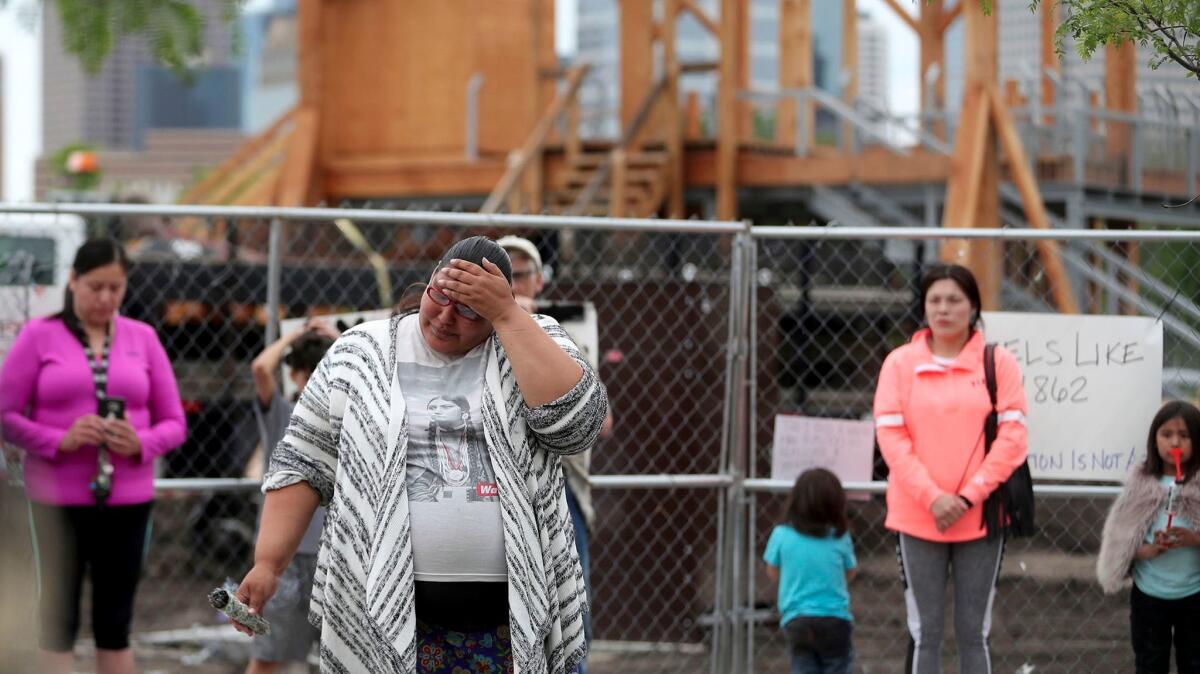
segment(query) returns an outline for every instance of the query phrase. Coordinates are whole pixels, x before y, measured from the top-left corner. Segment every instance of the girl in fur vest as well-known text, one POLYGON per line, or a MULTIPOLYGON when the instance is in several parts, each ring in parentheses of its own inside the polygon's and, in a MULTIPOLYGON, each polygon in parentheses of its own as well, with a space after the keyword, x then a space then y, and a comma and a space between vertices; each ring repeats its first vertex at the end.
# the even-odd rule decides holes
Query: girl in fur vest
POLYGON ((1200 410, 1188 402, 1174 401, 1164 404, 1151 423, 1146 461, 1128 477, 1122 492, 1113 505, 1105 523, 1097 567, 1098 579, 1106 593, 1117 593, 1132 577, 1131 610, 1131 637, 1137 673, 1168 673, 1171 648, 1175 644, 1177 671, 1181 674, 1200 674, 1200 564, 1200 484, 1194 479, 1200 463, 1193 448, 1193 438, 1200 438, 1200 410), (1182 479, 1177 483, 1173 448, 1178 448, 1182 479), (1168 528, 1168 510, 1173 521, 1168 528))

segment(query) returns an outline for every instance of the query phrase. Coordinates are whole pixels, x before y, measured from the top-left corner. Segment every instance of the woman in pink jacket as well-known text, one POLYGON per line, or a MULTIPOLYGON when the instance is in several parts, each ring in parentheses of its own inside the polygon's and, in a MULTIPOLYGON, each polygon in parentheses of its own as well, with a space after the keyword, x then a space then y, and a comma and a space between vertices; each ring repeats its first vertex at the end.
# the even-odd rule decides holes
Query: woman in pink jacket
POLYGON ((4 439, 24 450, 26 490, 31 503, 42 584, 40 602, 42 662, 39 672, 72 672, 74 641, 78 630, 80 593, 85 567, 91 576, 92 622, 96 646, 96 670, 101 674, 133 673, 134 659, 128 643, 134 596, 144 554, 153 496, 154 459, 184 443, 186 423, 171 365, 153 327, 116 315, 126 289, 128 260, 122 246, 113 239, 95 239, 85 242, 76 253, 61 314, 29 321, 21 330, 0 371, 0 411, 4 439))
POLYGON ((977 283, 969 270, 959 265, 938 265, 929 270, 921 283, 921 301, 927 326, 916 333, 911 342, 892 351, 883 364, 873 404, 878 443, 889 468, 886 526, 897 533, 911 640, 905 672, 912 674, 939 673, 943 634, 945 591, 948 575, 954 574, 955 632, 962 674, 991 673, 987 643, 991 607, 1005 542, 1000 535, 989 540, 982 516, 984 500, 1026 459, 1026 400, 1019 366, 1012 354, 999 346, 996 350, 998 436, 985 457, 984 422, 992 407, 985 381, 983 361, 985 339, 978 326, 981 301, 977 283))

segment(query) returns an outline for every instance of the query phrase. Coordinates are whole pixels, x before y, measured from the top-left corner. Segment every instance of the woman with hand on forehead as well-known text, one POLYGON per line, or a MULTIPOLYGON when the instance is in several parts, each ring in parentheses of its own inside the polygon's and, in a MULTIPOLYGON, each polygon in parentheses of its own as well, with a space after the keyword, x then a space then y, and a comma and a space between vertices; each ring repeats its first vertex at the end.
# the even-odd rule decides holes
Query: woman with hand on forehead
POLYGON ((328 505, 309 617, 321 630, 321 671, 450 672, 454 669, 566 673, 586 654, 582 618, 587 599, 565 498, 560 458, 592 447, 607 411, 607 394, 574 343, 553 319, 528 314, 514 301, 510 257, 489 238, 474 237, 456 243, 443 255, 415 309, 347 331, 331 348, 302 394, 287 434, 274 452, 264 484, 266 499, 254 563, 237 594, 257 612, 271 597, 317 503, 328 505))

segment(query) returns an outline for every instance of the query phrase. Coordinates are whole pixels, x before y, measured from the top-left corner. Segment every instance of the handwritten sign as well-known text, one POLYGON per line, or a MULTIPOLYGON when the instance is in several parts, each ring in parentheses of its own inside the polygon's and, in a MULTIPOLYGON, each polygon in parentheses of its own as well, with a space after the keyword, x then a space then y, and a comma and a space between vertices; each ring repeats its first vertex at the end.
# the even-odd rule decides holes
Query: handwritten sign
POLYGON ((1130 468, 1144 458, 1147 428, 1162 402, 1163 325, 1152 318, 1120 316, 1071 316, 1054 314, 984 312, 985 338, 1006 347, 1021 364, 1028 404, 1029 466, 1035 479, 1122 480, 1130 468))
POLYGON ((785 414, 775 416, 772 456, 771 479, 792 481, 805 470, 815 467, 827 468, 844 481, 869 481, 871 477, 874 443, 874 423, 869 420, 851 420, 819 418, 785 414))

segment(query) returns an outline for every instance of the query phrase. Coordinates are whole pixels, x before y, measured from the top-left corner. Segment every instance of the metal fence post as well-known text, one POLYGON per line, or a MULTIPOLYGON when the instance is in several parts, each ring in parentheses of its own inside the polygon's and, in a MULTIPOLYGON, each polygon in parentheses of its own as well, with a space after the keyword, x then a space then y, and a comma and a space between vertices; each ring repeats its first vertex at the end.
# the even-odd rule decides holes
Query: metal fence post
MULTIPOLYGON (((751 478, 756 478, 757 454, 757 352, 758 336, 757 325, 758 291, 757 242, 747 234, 747 262, 745 275, 748 309, 748 357, 745 390, 747 405, 747 454, 747 475, 751 478)), ((751 495, 744 497, 749 508, 745 520, 749 528, 746 539, 747 569, 746 636, 745 671, 752 674, 755 670, 754 655, 755 635, 756 571, 757 551, 755 545, 755 530, 757 519, 757 499, 751 495)))
POLYGON ((753 241, 747 231, 735 235, 732 244, 730 278, 730 312, 726 359, 726 381, 721 473, 733 478, 720 499, 714 618, 713 650, 710 666, 712 674, 723 674, 741 671, 741 630, 738 622, 740 614, 742 567, 740 558, 744 533, 744 515, 742 482, 745 476, 745 435, 744 396, 746 359, 748 340, 746 329, 747 303, 746 280, 747 252, 753 241))
POLYGON ((280 301, 282 255, 283 221, 279 218, 273 218, 270 223, 269 238, 267 278, 266 318, 265 335, 264 343, 268 345, 273 343, 278 339, 280 330, 280 301))

